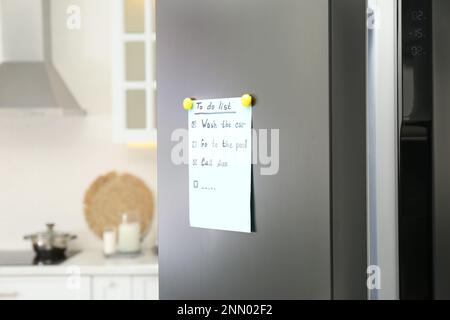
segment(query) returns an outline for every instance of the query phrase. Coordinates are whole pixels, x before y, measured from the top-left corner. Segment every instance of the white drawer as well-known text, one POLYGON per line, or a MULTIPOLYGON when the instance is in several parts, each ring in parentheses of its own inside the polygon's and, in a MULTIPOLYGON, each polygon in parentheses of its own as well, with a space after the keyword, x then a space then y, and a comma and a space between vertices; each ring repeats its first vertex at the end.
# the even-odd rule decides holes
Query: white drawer
POLYGON ((131 277, 127 276, 119 276, 115 277, 111 276, 94 276, 92 280, 92 298, 95 300, 132 300, 132 281, 131 277))
POLYGON ((134 276, 132 281, 133 293, 133 300, 158 300, 159 296, 158 277, 156 276, 134 276))
POLYGON ((90 299, 90 277, 80 277, 74 278, 61 276, 57 277, 52 276, 46 277, 20 276, 22 277, 0 277, 0 300, 61 300, 90 299))

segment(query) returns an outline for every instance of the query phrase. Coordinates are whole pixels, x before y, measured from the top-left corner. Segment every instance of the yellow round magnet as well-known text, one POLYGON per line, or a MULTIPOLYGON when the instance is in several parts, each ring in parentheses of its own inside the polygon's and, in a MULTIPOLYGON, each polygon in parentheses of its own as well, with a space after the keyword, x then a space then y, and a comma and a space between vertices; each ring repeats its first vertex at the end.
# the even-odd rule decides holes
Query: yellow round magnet
POLYGON ((243 105, 245 107, 251 107, 253 103, 253 99, 251 95, 247 94, 246 94, 241 97, 242 106, 243 105))
POLYGON ((190 98, 186 98, 185 100, 184 98, 183 104, 183 108, 186 110, 191 110, 193 107, 193 100, 190 98))

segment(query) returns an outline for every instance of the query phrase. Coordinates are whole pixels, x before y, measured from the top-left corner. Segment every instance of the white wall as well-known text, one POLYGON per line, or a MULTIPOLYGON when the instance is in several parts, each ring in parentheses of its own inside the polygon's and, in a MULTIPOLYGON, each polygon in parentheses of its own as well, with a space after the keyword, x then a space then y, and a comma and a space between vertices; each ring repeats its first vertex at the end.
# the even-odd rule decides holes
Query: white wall
POLYGON ((44 57, 43 46, 43 34, 42 11, 42 5, 41 0, 0 0, 2 9, 3 49, 3 59, 6 61, 43 61, 44 57))
MULTIPOLYGON (((29 243, 22 240, 24 234, 45 229, 45 223, 55 222, 58 230, 72 232, 78 235, 80 239, 75 242, 76 247, 87 248, 101 248, 102 242, 95 237, 86 224, 83 212, 83 200, 85 191, 96 177, 111 170, 133 173, 143 179, 152 190, 156 190, 156 151, 142 149, 131 149, 121 145, 111 144, 111 116, 75 117, 46 117, 0 118, 0 249, 29 248, 29 243)), ((146 240, 147 247, 155 242, 155 229, 146 240)))
POLYGON ((111 106, 111 77, 110 14, 110 0, 51 0, 50 6, 51 14, 52 50, 52 62, 83 109, 87 110, 91 114, 110 112, 111 106), (81 30, 69 30, 66 25, 68 15, 66 11, 70 5, 78 5, 81 10, 81 30))

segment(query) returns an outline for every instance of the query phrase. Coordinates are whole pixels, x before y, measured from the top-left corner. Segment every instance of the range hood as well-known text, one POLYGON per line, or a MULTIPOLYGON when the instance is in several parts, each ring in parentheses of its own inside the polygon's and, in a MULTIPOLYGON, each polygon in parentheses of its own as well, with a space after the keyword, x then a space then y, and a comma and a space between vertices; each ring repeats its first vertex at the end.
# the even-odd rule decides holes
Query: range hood
POLYGON ((0 64, 0 116, 29 115, 54 115, 58 116, 71 115, 79 116, 87 114, 80 107, 75 99, 56 70, 52 65, 40 62, 8 62, 0 64))
POLYGON ((52 40, 50 7, 49 0, 0 0, 0 116, 33 115, 46 115, 64 116, 69 115, 80 116, 86 114, 75 98, 61 75, 52 63, 52 40))

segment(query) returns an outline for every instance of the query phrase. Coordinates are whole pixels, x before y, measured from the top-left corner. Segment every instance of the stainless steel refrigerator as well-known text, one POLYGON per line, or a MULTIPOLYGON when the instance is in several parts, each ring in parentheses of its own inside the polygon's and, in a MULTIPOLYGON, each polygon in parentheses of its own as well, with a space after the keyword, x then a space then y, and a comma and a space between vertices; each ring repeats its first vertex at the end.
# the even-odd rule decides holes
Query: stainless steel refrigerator
POLYGON ((450 161, 450 121, 449 104, 450 66, 448 57, 450 50, 450 2, 446 0, 369 0, 368 5, 374 21, 373 27, 368 29, 367 109, 368 225, 368 264, 380 266, 382 273, 382 287, 378 290, 370 291, 370 299, 450 299, 450 277, 448 272, 450 265, 450 199, 448 192, 450 177, 449 165, 450 161))
POLYGON ((168 299, 367 299, 366 272, 367 267, 366 138, 366 0, 219 0, 163 0, 157 2, 158 170, 158 193, 160 272, 160 298, 168 299), (248 92, 257 99, 253 111, 253 128, 258 129, 280 129, 280 166, 278 175, 261 177, 258 164, 253 167, 252 195, 254 232, 249 234, 193 228, 189 224, 189 209, 188 166, 174 164, 171 159, 171 151, 174 146, 171 136, 174 129, 187 128, 187 113, 181 106, 185 97, 208 98, 235 97, 248 92))
POLYGON ((449 194, 450 172, 450 115, 449 111, 450 65, 449 61, 450 45, 450 2, 443 0, 421 0, 407 1, 403 0, 400 4, 399 17, 400 25, 400 68, 399 139, 399 268, 400 299, 450 299, 450 277, 448 271, 450 267, 450 199, 449 194))

